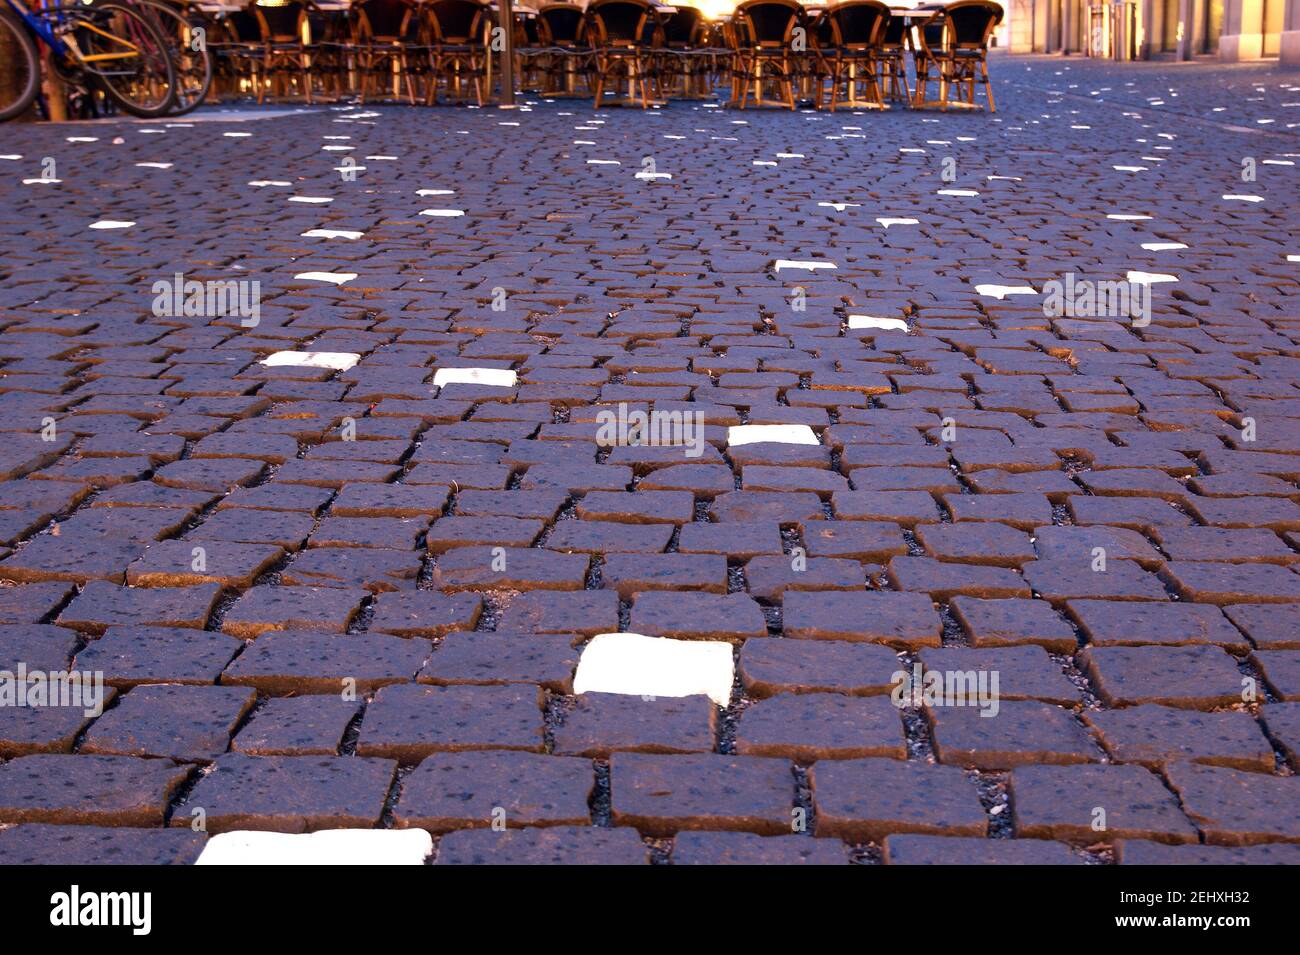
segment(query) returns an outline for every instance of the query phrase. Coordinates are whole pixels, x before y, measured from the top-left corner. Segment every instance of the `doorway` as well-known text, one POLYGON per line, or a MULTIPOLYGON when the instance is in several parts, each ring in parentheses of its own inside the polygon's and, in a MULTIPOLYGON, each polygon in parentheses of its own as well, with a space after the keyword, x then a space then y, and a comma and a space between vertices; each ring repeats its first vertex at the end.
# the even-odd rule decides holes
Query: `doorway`
POLYGON ((1283 29, 1286 0, 1263 0, 1262 25, 1262 55, 1266 57, 1274 57, 1279 56, 1281 35, 1283 29))
POLYGON ((1199 52, 1209 54, 1217 54, 1219 46, 1219 38, 1222 31, 1223 15, 1223 0, 1207 0, 1202 4, 1203 18, 1203 25, 1202 40, 1199 52))
POLYGON ((1178 40, 1179 10, 1179 0, 1163 0, 1161 12, 1161 19, 1159 36, 1160 40, 1159 51, 1164 52, 1176 52, 1178 40))

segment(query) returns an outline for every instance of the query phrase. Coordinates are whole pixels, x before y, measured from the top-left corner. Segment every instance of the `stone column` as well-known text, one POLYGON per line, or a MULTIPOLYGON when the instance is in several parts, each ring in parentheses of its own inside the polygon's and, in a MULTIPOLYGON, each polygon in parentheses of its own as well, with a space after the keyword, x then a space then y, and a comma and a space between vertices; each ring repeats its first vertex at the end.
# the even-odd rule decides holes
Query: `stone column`
POLYGON ((1263 46, 1263 36, 1261 32, 1263 13, 1263 0, 1225 0, 1223 33, 1220 39, 1220 59, 1228 61, 1251 60, 1261 58, 1263 46))
POLYGON ((1077 51, 1078 47, 1077 27, 1078 21, 1078 8, 1082 0, 1063 0, 1063 13, 1061 35, 1061 48, 1063 52, 1069 53, 1077 51))
POLYGON ((1006 7, 1008 19, 1008 50, 1013 53, 1033 53, 1034 31, 1033 27, 1037 9, 1045 0, 1007 0, 1006 7))
POLYGON ((1283 31, 1280 40, 1280 62, 1285 65, 1300 66, 1300 0, 1287 0, 1284 17, 1283 31))
POLYGON ((1139 0, 1136 25, 1132 28, 1137 30, 1135 58, 1139 60, 1146 60, 1150 59, 1153 47, 1153 36, 1159 22, 1159 18, 1163 13, 1163 9, 1157 11, 1156 0, 1139 0))
POLYGON ((1193 57, 1199 36, 1198 21, 1197 16, 1201 9, 1201 0, 1179 0, 1178 9, 1178 18, 1181 29, 1175 52, 1176 59, 1180 61, 1189 60, 1193 57))

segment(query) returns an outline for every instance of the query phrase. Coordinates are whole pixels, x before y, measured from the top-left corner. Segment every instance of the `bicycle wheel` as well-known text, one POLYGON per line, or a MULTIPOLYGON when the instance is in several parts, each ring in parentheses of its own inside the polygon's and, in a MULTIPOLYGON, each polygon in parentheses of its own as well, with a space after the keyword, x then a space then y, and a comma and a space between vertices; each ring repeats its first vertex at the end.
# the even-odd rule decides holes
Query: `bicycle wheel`
POLYGON ((26 112, 36 97, 40 76, 37 50, 24 25, 7 7, 0 7, 0 122, 10 120, 26 112))
POLYGON ((107 96, 122 108, 133 115, 149 118, 165 115, 171 110, 176 93, 176 74, 163 33, 139 13, 118 3, 107 2, 79 12, 84 19, 77 25, 76 34, 87 73, 95 78, 107 96))
POLYGON ((211 86, 213 77, 213 59, 207 47, 206 23, 199 18, 183 13, 163 0, 128 0, 130 6, 146 17, 163 35, 176 72, 176 93, 171 115, 181 115, 191 112, 205 101, 211 86))

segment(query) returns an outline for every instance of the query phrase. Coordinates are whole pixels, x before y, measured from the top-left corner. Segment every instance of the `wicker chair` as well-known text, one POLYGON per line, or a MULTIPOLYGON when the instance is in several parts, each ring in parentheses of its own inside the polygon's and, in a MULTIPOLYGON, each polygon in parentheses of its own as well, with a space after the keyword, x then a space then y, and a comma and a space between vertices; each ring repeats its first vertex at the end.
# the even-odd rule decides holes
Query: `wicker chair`
POLYGON ((653 76, 656 23, 648 0, 595 0, 587 9, 587 29, 594 51, 592 78, 595 109, 600 107, 606 85, 611 79, 617 82, 620 75, 626 77, 631 97, 639 100, 642 108, 648 107, 653 76))
POLYGON ((876 57, 879 73, 878 85, 885 97, 890 100, 910 105, 912 96, 908 83, 906 65, 909 39, 907 26, 904 17, 891 16, 884 24, 876 57))
POLYGON ((353 22, 349 51, 358 80, 357 90, 360 101, 364 103, 373 88, 377 93, 389 86, 396 97, 399 87, 405 89, 408 102, 414 104, 417 100, 416 73, 426 61, 428 46, 423 42, 421 14, 414 0, 359 0, 352 6, 353 22))
POLYGON ((838 107, 841 87, 846 87, 849 106, 859 106, 858 93, 860 88, 868 107, 885 108, 877 78, 879 53, 885 25, 890 21, 890 9, 880 0, 849 0, 827 9, 825 19, 829 28, 829 45, 819 48, 819 59, 825 64, 824 71, 831 80, 830 111, 838 107))
POLYGON ((250 93, 260 97, 263 84, 261 70, 264 57, 264 46, 261 29, 255 15, 250 10, 236 10, 212 19, 207 38, 207 44, 214 57, 214 91, 220 99, 238 99, 250 93))
POLYGON ((802 54, 791 47, 795 28, 803 24, 804 10, 797 0, 747 0, 736 8, 734 20, 739 21, 735 36, 738 47, 737 67, 740 73, 740 109, 745 108, 752 86, 756 105, 781 105, 795 110, 794 81, 812 53, 802 54), (763 100, 762 85, 765 79, 775 81, 781 94, 781 100, 763 100))
POLYGON ((539 7, 537 20, 539 43, 547 51, 541 63, 545 78, 544 92, 551 94, 570 94, 575 92, 580 78, 585 81, 593 63, 593 54, 587 39, 587 21, 582 7, 572 3, 549 3, 539 7))
POLYGON ((325 96, 337 100, 352 94, 352 76, 354 72, 349 50, 352 43, 352 9, 335 6, 325 8, 314 6, 308 8, 307 27, 310 42, 308 50, 311 77, 314 86, 325 96))
POLYGON ((491 18, 489 6, 480 0, 431 0, 425 7, 430 53, 431 74, 425 103, 436 104, 440 82, 446 81, 448 95, 463 98, 463 85, 467 80, 472 83, 477 104, 482 107, 486 99, 489 64, 489 52, 487 44, 487 28, 491 18))
POLYGON ((723 45, 728 52, 726 61, 730 84, 730 93, 727 106, 739 108, 745 82, 744 58, 750 42, 747 25, 740 17, 732 16, 721 21, 717 28, 723 45))
POLYGON ((306 0, 258 0, 248 8, 257 21, 263 45, 261 71, 262 82, 257 85, 258 103, 264 102, 268 84, 271 97, 284 96, 296 81, 303 96, 309 104, 313 102, 312 59, 308 15, 313 6, 306 0))
POLYGON ((975 98, 975 83, 983 83, 989 111, 996 111, 987 65, 988 46, 993 31, 1003 18, 1003 7, 991 0, 960 0, 944 7, 918 32, 916 105, 925 106, 979 108, 975 98), (937 100, 927 100, 929 82, 937 78, 939 92, 937 100), (930 75, 932 67, 938 72, 936 78, 930 75))
POLYGON ((541 40, 538 18, 534 15, 516 11, 514 15, 513 46, 516 73, 520 89, 525 90, 539 90, 543 84, 545 53, 541 40))
POLYGON ((662 38, 655 55, 656 63, 655 72, 661 99, 671 94, 689 98, 702 98, 708 95, 710 66, 708 47, 708 23, 697 8, 682 6, 662 21, 662 38))

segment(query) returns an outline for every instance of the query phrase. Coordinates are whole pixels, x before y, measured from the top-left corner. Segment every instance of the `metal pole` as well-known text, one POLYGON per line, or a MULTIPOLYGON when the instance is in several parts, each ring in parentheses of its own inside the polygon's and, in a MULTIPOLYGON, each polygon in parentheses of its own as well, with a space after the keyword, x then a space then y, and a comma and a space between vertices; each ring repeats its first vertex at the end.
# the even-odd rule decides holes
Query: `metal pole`
POLYGON ((62 79, 52 68, 50 64, 55 54, 42 44, 42 59, 44 67, 46 99, 50 122, 65 122, 69 120, 67 105, 67 89, 62 79))
POLYGON ((500 106, 512 108, 515 104, 515 83, 513 53, 513 7, 512 0, 498 0, 499 26, 502 32, 502 46, 500 71, 501 93, 500 106))

